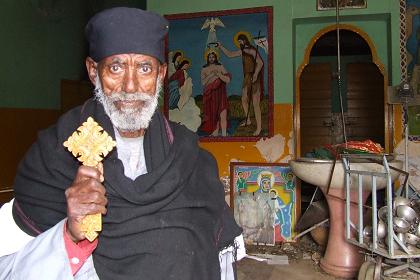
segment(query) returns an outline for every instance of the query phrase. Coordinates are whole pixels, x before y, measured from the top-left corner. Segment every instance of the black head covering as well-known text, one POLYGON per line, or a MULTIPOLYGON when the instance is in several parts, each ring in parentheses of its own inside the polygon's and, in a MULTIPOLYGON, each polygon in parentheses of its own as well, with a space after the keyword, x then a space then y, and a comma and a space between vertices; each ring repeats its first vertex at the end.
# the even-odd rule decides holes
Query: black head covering
POLYGON ((161 16, 155 13, 135 8, 119 7, 105 10, 95 15, 88 23, 85 30, 86 36, 89 43, 89 55, 94 61, 98 62, 104 58, 112 55, 134 53, 152 56, 160 60, 160 62, 164 62, 165 58, 164 51, 164 39, 168 29, 168 21, 161 16))

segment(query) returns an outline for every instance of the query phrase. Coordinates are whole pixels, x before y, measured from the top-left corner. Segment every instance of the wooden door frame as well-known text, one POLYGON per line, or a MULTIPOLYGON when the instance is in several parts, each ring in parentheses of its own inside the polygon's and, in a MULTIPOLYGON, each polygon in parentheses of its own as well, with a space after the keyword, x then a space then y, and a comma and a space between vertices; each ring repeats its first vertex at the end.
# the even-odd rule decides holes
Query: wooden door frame
MULTIPOLYGON (((384 78, 384 123, 385 131, 384 138, 386 152, 389 152, 391 148, 390 146, 392 142, 391 140, 393 128, 392 115, 392 111, 387 103, 388 76, 384 66, 380 60, 379 60, 375 46, 367 33, 361 29, 353 25, 347 24, 339 24, 339 30, 348 30, 358 34, 366 41, 370 49, 372 57, 372 61, 378 68, 384 78)), ((305 68, 309 63, 311 51, 316 42, 325 34, 329 32, 337 29, 337 25, 335 24, 326 27, 322 29, 313 36, 306 48, 303 61, 298 68, 295 79, 295 85, 296 91, 293 114, 294 118, 295 151, 295 157, 301 157, 301 134, 300 127, 301 129, 300 116, 300 99, 301 95, 300 84, 301 76, 305 68)))

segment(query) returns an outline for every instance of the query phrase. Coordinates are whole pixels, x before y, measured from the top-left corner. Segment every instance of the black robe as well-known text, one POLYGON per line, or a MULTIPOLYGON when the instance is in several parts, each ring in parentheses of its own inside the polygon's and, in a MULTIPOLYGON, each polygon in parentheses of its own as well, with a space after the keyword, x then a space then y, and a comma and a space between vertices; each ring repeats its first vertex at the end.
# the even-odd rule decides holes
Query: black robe
MULTIPOLYGON (((144 137, 144 150, 148 173, 140 176, 134 181, 124 176, 124 169, 115 149, 104 159, 104 183, 108 197, 107 214, 103 216, 103 229, 99 236, 98 246, 93 254, 95 268, 101 280, 110 279, 184 279, 220 279, 220 271, 218 255, 219 250, 233 243, 234 238, 241 233, 224 199, 223 187, 218 177, 217 164, 211 154, 199 147, 197 136, 183 126, 167 121, 160 112, 156 112, 144 137)), ((52 227, 66 216, 66 202, 64 190, 71 185, 80 164, 63 146, 63 142, 91 115, 115 140, 114 131, 110 120, 99 103, 91 98, 82 106, 74 109, 63 115, 55 125, 39 133, 37 142, 33 144, 19 166, 15 181, 14 188, 16 197, 13 210, 14 219, 21 229, 34 236, 52 227)))

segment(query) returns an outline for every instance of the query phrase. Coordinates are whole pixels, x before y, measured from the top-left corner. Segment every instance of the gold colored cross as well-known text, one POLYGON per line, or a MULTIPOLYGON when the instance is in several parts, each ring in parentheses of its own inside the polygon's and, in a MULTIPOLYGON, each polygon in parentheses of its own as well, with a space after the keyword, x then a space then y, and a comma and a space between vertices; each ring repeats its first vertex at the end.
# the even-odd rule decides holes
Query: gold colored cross
MULTIPOLYGON (((116 142, 108 134, 92 117, 88 117, 87 121, 82 124, 63 144, 82 164, 86 166, 97 167, 98 165, 109 152, 116 146, 116 142)), ((86 237, 91 243, 98 236, 98 232, 102 230, 101 213, 88 215, 81 221, 81 231, 85 232, 86 237)))

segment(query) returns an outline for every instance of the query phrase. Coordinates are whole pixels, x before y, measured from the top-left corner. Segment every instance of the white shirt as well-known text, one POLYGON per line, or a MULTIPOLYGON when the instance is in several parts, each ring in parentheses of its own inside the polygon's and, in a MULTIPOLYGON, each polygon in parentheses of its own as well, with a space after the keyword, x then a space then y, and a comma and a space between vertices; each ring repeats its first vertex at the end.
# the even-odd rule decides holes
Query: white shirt
POLYGON ((115 130, 115 134, 116 140, 117 145, 118 157, 122 162, 124 166, 124 172, 125 176, 133 180, 139 176, 147 173, 147 170, 145 162, 144 151, 143 145, 144 137, 130 138, 121 137, 117 130, 115 130))

